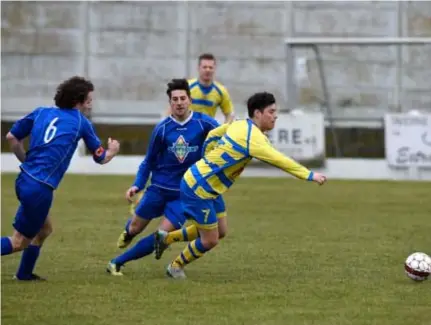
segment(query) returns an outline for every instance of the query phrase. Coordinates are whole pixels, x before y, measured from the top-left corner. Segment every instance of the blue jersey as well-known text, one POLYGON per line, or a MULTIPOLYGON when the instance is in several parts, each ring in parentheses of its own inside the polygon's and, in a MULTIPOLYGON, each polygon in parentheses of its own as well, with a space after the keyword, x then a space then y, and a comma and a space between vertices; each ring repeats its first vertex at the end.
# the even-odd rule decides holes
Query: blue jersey
POLYGON ((54 107, 40 107, 15 123, 10 131, 19 141, 30 135, 30 147, 26 154, 26 158, 19 168, 23 171, 39 182, 45 183, 53 188, 57 188, 65 173, 69 165, 73 155, 77 147, 78 141, 82 138, 89 150, 93 153, 93 157, 96 162, 101 163, 105 157, 105 151, 101 145, 101 141, 96 135, 93 127, 90 121, 76 109, 61 109, 54 107))
POLYGON ((204 114, 196 112, 192 112, 190 116, 186 121, 182 122, 177 121, 171 117, 168 117, 158 124, 153 131, 145 159, 141 164, 138 171, 134 185, 141 190, 145 187, 151 172, 151 184, 167 189, 175 190, 179 190, 182 177, 189 167, 199 160, 202 156, 202 147, 206 138, 208 133, 219 125, 216 120, 204 114))

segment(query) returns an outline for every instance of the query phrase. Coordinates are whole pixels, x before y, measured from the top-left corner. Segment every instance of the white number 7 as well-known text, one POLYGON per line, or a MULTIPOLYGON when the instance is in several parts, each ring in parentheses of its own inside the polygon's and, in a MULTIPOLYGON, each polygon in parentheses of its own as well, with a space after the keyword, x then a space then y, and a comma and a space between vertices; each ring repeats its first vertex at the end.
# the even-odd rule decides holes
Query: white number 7
POLYGON ((57 131, 57 126, 56 128, 55 124, 59 118, 57 117, 50 122, 45 132, 44 136, 44 140, 45 144, 51 142, 54 137, 57 131))

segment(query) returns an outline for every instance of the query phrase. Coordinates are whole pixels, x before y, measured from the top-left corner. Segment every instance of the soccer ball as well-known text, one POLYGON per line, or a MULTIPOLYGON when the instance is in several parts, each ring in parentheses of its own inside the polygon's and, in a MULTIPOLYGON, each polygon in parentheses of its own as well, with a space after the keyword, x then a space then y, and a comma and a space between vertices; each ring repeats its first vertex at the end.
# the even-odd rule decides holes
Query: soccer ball
POLYGON ((410 279, 417 281, 422 281, 426 280, 431 273, 431 257, 424 253, 420 252, 417 252, 412 254, 406 259, 404 267, 407 275, 410 279))

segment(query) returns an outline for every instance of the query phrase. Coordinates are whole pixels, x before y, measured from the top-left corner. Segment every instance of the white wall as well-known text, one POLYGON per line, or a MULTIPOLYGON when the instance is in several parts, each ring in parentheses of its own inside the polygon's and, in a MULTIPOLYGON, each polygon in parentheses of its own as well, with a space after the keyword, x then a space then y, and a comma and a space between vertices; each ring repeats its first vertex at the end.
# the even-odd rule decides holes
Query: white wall
MULTIPOLYGON (((423 169, 419 170, 415 169, 393 169, 388 167, 386 161, 382 160, 350 159, 328 159, 326 163, 326 167, 321 169, 315 169, 327 175, 331 179, 377 180, 412 180, 431 181, 431 169, 423 169)), ((111 163, 101 166, 94 163, 91 157, 87 156, 82 157, 76 154, 72 161, 68 172, 69 174, 112 175, 135 175, 143 157, 135 156, 120 156, 115 158, 111 163)), ((256 163, 252 163, 244 172, 241 176, 248 177, 288 177, 288 175, 280 170, 270 167, 264 167, 256 163)), ((7 154, 3 153, 1 156, 1 169, 2 173, 19 171, 19 163, 13 154, 7 154)))

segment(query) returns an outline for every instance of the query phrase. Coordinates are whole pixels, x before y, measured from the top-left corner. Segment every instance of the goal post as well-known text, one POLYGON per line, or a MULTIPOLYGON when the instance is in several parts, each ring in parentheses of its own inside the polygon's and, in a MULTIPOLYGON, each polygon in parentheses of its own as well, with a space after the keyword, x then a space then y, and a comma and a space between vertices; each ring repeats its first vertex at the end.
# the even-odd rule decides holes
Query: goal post
POLYGON ((431 38, 421 37, 410 38, 410 37, 379 38, 353 37, 346 38, 336 37, 292 37, 284 39, 286 59, 286 92, 287 96, 286 103, 289 109, 296 108, 298 103, 298 90, 295 81, 295 49, 300 48, 308 48, 313 50, 315 57, 322 89, 324 105, 326 110, 326 119, 329 125, 333 137, 336 156, 341 158, 341 152, 337 135, 334 128, 333 109, 327 83, 323 61, 320 51, 320 46, 397 46, 395 63, 396 69, 396 81, 394 87, 394 102, 399 112, 400 108, 400 95, 402 88, 402 45, 422 45, 431 44, 431 38))

